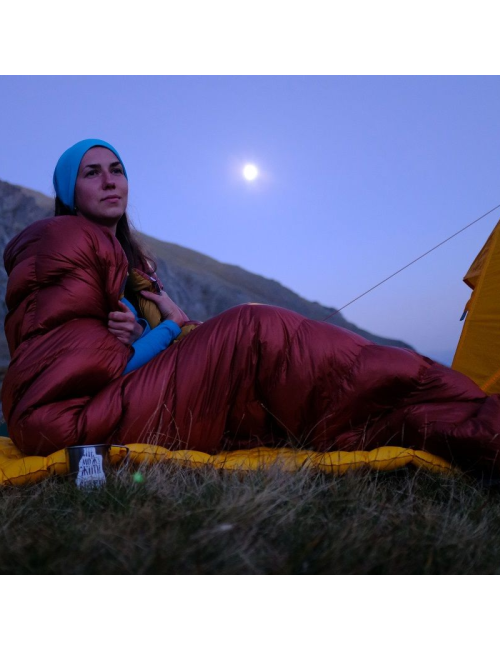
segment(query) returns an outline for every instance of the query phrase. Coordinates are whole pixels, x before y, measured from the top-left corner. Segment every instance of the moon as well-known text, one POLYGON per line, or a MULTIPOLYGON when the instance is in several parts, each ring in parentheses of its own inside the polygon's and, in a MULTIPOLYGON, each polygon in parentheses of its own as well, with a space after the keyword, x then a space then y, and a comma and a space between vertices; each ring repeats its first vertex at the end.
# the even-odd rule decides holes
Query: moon
POLYGON ((244 178, 248 181, 252 181, 256 179, 259 174, 259 170, 258 169, 254 164, 249 163, 244 166, 243 170, 243 174, 244 178))

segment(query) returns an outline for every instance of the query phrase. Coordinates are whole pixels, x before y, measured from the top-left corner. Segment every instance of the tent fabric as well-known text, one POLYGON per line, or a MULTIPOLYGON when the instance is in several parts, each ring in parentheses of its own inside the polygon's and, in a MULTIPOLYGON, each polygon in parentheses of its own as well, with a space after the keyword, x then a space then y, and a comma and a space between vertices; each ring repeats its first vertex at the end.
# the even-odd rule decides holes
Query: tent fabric
POLYGON ((298 447, 320 452, 368 452, 379 447, 393 446, 425 451, 465 469, 500 470, 500 395, 488 396, 469 378, 410 350, 377 345, 348 330, 274 306, 249 304, 234 307, 205 322, 140 368, 122 377, 131 350, 107 331, 108 312, 116 310, 129 267, 122 248, 110 232, 82 217, 62 216, 33 223, 7 245, 3 261, 8 272, 6 334, 12 358, 2 388, 3 411, 12 440, 25 456, 48 456, 71 445, 106 443, 127 444, 154 444, 174 452, 182 449, 213 455, 258 447, 298 447))
MULTIPOLYGON (((368 451, 318 453, 313 451, 300 451, 284 448, 280 449, 260 448, 211 455, 193 450, 182 450, 172 451, 159 446, 143 444, 129 444, 128 448, 131 463, 138 466, 169 462, 179 465, 193 468, 210 465, 217 469, 229 471, 251 471, 273 467, 277 467, 285 471, 297 471, 303 468, 307 468, 340 475, 352 470, 364 468, 381 471, 392 471, 409 465, 438 473, 450 473, 454 471, 449 463, 443 459, 423 451, 392 447, 385 447, 368 451)), ((65 449, 55 452, 47 457, 35 456, 25 456, 8 438, 0 438, 0 485, 19 486, 38 482, 51 476, 63 476, 69 474, 69 466, 65 449)), ((125 449, 110 448, 111 464, 117 464, 125 459, 126 453, 125 449)))
POLYGON ((468 376, 483 390, 489 394, 500 393, 500 227, 499 221, 464 277, 464 281, 472 290, 472 294, 466 306, 467 313, 462 332, 452 364, 452 368, 468 376))

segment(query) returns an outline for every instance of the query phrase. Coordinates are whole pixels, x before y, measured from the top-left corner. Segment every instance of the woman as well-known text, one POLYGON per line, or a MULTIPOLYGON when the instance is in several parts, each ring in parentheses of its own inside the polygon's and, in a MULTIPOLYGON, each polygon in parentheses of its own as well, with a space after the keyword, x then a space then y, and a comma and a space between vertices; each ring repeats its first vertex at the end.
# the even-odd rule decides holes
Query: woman
MULTIPOLYGON (((54 186, 56 190, 55 215, 77 214, 101 225, 118 238, 127 256, 130 271, 137 267, 144 272, 152 272, 154 267, 131 232, 126 213, 128 194, 128 180, 125 167, 117 151, 109 144, 99 140, 85 140, 68 149, 59 160, 54 173, 54 186)), ((119 303, 120 310, 109 313, 108 330, 124 343, 133 346, 133 355, 123 373, 136 369, 151 359, 181 333, 180 326, 185 325, 187 317, 163 290, 157 294, 146 291, 140 292, 145 298, 151 300, 157 305, 163 321, 159 326, 152 330, 146 319, 139 318, 136 297, 132 289, 126 286, 125 295, 129 294, 129 299, 124 297, 119 303)))
POLYGON ((12 358, 4 383, 2 400, 12 439, 27 454, 45 454, 73 444, 152 442, 163 446, 214 452, 218 450, 290 443, 317 449, 369 449, 389 444, 424 449, 466 466, 500 469, 500 398, 486 395, 469 379, 412 351, 376 345, 349 331, 307 318, 288 310, 264 305, 240 305, 212 318, 173 343, 188 317, 164 292, 154 293, 153 266, 131 235, 126 214, 128 181, 125 167, 117 151, 105 141, 87 140, 76 144, 61 156, 55 171, 56 217, 32 224, 8 244, 4 257, 9 279, 6 299, 9 310, 5 326, 12 358), (148 314, 149 330, 143 318, 151 307, 158 308, 157 322, 148 314), (149 291, 141 289, 141 283, 148 283, 149 291))

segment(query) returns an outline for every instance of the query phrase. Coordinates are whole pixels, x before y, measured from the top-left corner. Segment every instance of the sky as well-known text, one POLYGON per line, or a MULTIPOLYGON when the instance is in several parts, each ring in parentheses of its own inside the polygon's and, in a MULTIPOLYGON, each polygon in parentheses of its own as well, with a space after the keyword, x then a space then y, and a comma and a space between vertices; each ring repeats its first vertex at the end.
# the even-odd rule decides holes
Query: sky
MULTIPOLYGON (((125 163, 129 180, 129 214, 138 229, 161 240, 178 244, 277 281, 306 298, 336 310, 500 203, 499 178, 500 132, 500 78, 492 76, 46 76, 0 76, 0 121, 2 128, 0 179, 53 195, 52 173, 62 151, 83 138, 99 138, 114 144, 125 163), (260 175, 250 183, 241 173, 246 163, 256 164, 260 175)), ((342 311, 344 318, 377 335, 402 339, 424 354, 449 363, 462 331, 461 314, 471 292, 461 280, 500 216, 500 209, 342 311)))

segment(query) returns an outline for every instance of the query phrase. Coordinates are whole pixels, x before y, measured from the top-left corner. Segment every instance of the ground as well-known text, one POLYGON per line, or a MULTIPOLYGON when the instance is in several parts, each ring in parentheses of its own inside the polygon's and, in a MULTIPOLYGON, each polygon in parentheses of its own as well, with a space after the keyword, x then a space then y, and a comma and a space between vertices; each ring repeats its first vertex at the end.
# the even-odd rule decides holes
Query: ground
POLYGON ((209 466, 197 470, 166 464, 140 469, 124 466, 112 472, 104 489, 81 492, 69 479, 55 478, 30 487, 19 488, 3 487, 0 491, 0 573, 47 574, 157 573, 306 574, 495 573, 500 570, 500 491, 463 476, 453 477, 406 469, 395 472, 353 472, 340 478, 307 470, 291 473, 275 469, 244 473, 215 470, 209 466))

